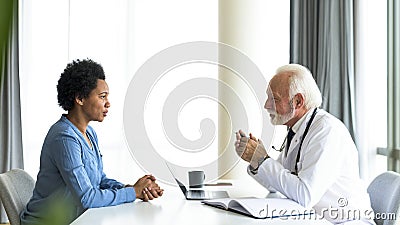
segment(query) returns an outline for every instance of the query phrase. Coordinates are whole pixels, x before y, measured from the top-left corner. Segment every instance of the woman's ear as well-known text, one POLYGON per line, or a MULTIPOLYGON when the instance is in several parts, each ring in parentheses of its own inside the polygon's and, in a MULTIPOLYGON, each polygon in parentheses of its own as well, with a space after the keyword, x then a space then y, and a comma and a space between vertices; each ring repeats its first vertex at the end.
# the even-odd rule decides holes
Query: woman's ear
POLYGON ((79 97, 75 97, 75 101, 78 105, 82 106, 83 104, 83 98, 79 97))

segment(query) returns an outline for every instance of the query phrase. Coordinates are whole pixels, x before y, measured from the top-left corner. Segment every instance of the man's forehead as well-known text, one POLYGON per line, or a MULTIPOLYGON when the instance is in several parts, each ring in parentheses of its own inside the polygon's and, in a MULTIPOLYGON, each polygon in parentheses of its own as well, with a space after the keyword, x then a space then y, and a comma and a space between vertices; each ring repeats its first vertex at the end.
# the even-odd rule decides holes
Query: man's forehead
POLYGON ((272 94, 273 96, 277 96, 282 97, 289 96, 289 79, 288 73, 281 73, 276 75, 270 80, 269 85, 267 90, 267 94, 272 94))

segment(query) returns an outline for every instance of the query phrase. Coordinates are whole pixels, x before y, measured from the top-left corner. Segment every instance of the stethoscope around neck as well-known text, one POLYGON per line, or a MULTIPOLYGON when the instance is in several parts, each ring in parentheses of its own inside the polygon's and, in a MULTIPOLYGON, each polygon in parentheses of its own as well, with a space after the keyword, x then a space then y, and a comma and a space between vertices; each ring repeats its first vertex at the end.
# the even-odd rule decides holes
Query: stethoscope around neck
MULTIPOLYGON (((318 108, 315 108, 312 114, 310 119, 307 123, 306 128, 301 138, 300 146, 299 147, 296 158, 295 168, 295 172, 291 172, 292 174, 297 175, 298 171, 298 167, 297 165, 299 161, 300 157, 301 148, 304 140, 308 132, 313 120, 314 120, 315 116, 317 113, 318 108)), ((278 149, 277 149, 273 146, 271 147, 275 150, 281 152, 285 149, 287 142, 287 136, 288 136, 287 134, 280 148, 278 149)))

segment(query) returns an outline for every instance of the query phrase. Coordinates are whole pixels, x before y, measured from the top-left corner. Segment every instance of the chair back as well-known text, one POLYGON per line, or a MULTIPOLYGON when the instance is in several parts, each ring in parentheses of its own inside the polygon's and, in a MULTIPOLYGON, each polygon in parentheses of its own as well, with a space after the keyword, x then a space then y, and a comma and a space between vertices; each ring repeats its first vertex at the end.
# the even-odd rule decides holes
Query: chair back
POLYGON ((0 175, 0 197, 3 204, 9 220, 11 225, 20 225, 20 214, 24 209, 26 205, 32 196, 35 183, 34 179, 26 172, 21 169, 13 169, 0 175))
POLYGON ((400 204, 400 174, 390 171, 386 171, 375 178, 370 184, 367 190, 369 194, 372 208, 375 214, 375 221, 377 225, 393 225, 400 222, 399 208, 400 204))

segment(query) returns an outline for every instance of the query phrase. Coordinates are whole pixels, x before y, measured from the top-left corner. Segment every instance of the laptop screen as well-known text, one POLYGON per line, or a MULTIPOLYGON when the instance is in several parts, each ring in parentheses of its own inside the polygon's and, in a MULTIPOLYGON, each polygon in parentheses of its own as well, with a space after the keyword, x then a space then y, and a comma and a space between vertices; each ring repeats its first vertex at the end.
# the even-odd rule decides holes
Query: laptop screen
POLYGON ((185 186, 185 185, 176 178, 172 168, 166 163, 165 163, 167 167, 174 179, 177 183, 184 194, 188 193, 187 192, 187 190, 185 186))

